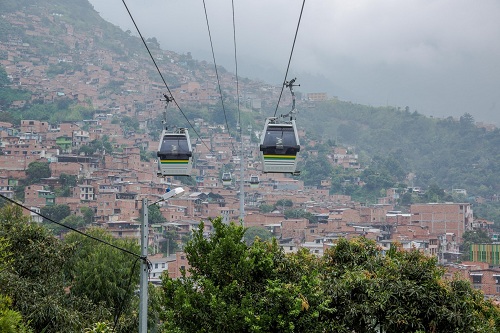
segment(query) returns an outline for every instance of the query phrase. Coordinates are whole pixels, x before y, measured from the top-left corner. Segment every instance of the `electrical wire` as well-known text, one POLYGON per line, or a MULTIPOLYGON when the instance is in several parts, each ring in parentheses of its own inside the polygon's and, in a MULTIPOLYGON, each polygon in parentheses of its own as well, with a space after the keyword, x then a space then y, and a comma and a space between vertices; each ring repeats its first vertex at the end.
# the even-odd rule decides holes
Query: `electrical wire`
POLYGON ((289 69, 294 49, 299 29, 302 15, 305 3, 305 0, 303 0, 303 1, 298 21, 294 38, 292 48, 290 54, 288 63, 283 83, 279 97, 274 114, 274 117, 276 117, 277 112, 279 105, 283 92, 289 69))
POLYGON ((145 260, 146 258, 131 251, 120 247, 101 239, 85 233, 72 227, 56 221, 32 209, 25 206, 14 200, 7 197, 0 193, 0 197, 13 204, 18 206, 39 216, 51 222, 84 236, 111 247, 133 256, 139 259, 145 260))
POLYGON ((210 151, 212 151, 204 141, 189 120, 175 99, 159 68, 142 34, 131 13, 125 1, 126 0, 121 0, 124 5, 142 41, 150 57, 166 88, 171 98, 179 110, 186 120, 189 125, 190 126, 206 148, 210 151))
MULTIPOLYGON (((117 324, 123 310, 126 297, 130 289, 131 282, 135 268, 137 263, 140 258, 137 258, 134 262, 130 273, 128 282, 126 290, 127 292, 122 299, 116 315, 115 316, 113 330, 111 331, 115 332, 117 324)), ((146 259, 145 259, 149 268, 150 261, 146 259)))
POLYGON ((231 143, 233 151, 236 151, 230 132, 229 124, 228 123, 227 116, 225 108, 224 101, 221 88, 220 80, 217 67, 214 51, 211 33, 208 17, 205 0, 203 0, 204 11, 206 20, 208 33, 210 42, 211 49, 214 65, 217 81, 221 102, 225 120, 226 126, 228 130, 229 136, 230 134, 231 143))
POLYGON ((237 99, 238 121, 240 125, 240 137, 241 139, 242 131, 241 115, 240 106, 240 102, 239 85, 238 70, 237 53, 236 32, 235 19, 234 4, 234 0, 232 0, 232 11, 233 31, 233 35, 234 53, 235 69, 236 83, 237 99))
POLYGON ((232 0, 232 11, 233 33, 234 56, 235 66, 236 85, 237 99, 238 121, 240 127, 239 129, 241 149, 240 156, 240 217, 241 223, 243 223, 244 217, 244 200, 245 196, 244 189, 244 167, 243 169, 244 162, 243 139, 242 135, 242 131, 243 125, 241 121, 240 99, 239 88, 238 68, 237 55, 236 30, 234 4, 234 0, 232 0))
MULTIPOLYGON (((134 270, 136 265, 139 260, 145 260, 149 268, 151 264, 150 261, 146 258, 133 252, 115 245, 106 241, 85 233, 72 227, 66 225, 62 223, 56 221, 41 214, 36 211, 25 206, 7 197, 0 193, 0 197, 11 203, 29 211, 51 222, 75 232, 79 234, 106 245, 118 250, 136 257, 130 273, 129 278, 127 289, 127 294, 130 289, 131 282, 134 270)), ((114 321, 114 326, 113 331, 115 329, 122 311, 123 311, 123 305, 125 300, 126 294, 121 302, 114 321)))

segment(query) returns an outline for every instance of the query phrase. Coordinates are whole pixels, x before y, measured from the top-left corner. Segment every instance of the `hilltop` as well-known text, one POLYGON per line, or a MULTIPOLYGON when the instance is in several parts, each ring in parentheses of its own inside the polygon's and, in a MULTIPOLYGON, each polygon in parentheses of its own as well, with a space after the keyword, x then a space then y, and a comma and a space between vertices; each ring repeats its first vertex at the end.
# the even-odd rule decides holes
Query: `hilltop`
MULTIPOLYGON (((167 91, 140 39, 103 20, 87 0, 59 1, 9 1, 1 2, 0 41, 4 43, 0 51, 0 61, 16 88, 30 92, 29 97, 15 95, 10 102, 0 105, 5 111, 0 120, 17 123, 22 119, 45 120, 51 122, 87 120, 100 112, 134 119, 142 129, 148 129, 153 138, 158 135, 164 103, 159 100, 167 91), (39 104, 58 103, 59 109, 42 112, 39 104)), ((383 171, 392 173, 377 190, 404 183, 426 188, 433 184, 450 191, 454 189, 465 189, 469 196, 468 200, 498 200, 500 163, 500 135, 498 129, 484 125, 478 126, 470 115, 466 114, 459 119, 437 119, 426 117, 408 108, 381 107, 377 108, 333 99, 313 101, 299 91, 300 100, 297 105, 299 109, 298 124, 305 134, 301 139, 304 146, 304 166, 308 167, 307 151, 317 151, 320 157, 328 159, 334 146, 347 146, 358 155, 362 168, 373 166, 376 160, 394 164, 392 168, 384 167, 383 171)), ((182 109, 183 113, 172 107, 168 114, 169 122, 178 126, 189 127, 187 120, 192 121, 197 118, 220 124, 228 123, 230 130, 234 136, 238 116, 235 79, 235 75, 219 67, 220 82, 225 100, 225 116, 222 108, 213 64, 193 59, 190 54, 181 54, 161 49, 155 37, 146 41, 165 80, 182 109)), ((281 87, 240 78, 241 125, 258 131, 265 117, 273 114, 281 87)), ((333 177, 334 183, 348 180, 349 175, 320 168, 313 172, 306 170, 301 178, 307 185, 318 186, 320 180, 333 177)), ((286 91, 280 105, 283 110, 288 110, 291 98, 286 91)), ((331 191, 345 191, 345 186, 336 184, 331 191)))

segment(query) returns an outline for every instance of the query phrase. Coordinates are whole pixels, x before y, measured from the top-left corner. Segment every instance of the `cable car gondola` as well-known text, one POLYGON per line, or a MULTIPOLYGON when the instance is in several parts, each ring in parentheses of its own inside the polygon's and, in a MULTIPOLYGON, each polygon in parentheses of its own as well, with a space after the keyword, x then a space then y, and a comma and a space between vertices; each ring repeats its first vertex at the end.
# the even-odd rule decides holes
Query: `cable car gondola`
POLYGON ((224 172, 222 175, 222 180, 223 186, 228 186, 232 185, 232 180, 231 173, 227 172, 224 172))
POLYGON ((300 149, 300 145, 296 127, 295 120, 291 120, 288 122, 277 122, 277 117, 270 117, 266 119, 263 133, 261 137, 260 150, 262 152, 263 172, 290 173, 297 174, 297 156, 300 149))
POLYGON ((250 183, 250 188, 258 188, 259 186, 260 180, 259 182, 259 177, 255 175, 251 175, 249 183, 250 183))
POLYGON ((283 118, 289 117, 288 121, 278 121, 278 117, 270 117, 266 119, 263 132, 261 136, 260 149, 262 153, 263 171, 265 173, 269 172, 282 173, 290 173, 297 175, 301 173, 297 169, 297 156, 300 149, 300 144, 294 117, 296 112, 295 105, 295 95, 293 89, 296 78, 289 81, 285 81, 284 85, 289 88, 292 95, 292 108, 289 113, 281 116, 283 118))
POLYGON ((158 161, 159 175, 164 176, 190 176, 192 168, 192 149, 188 131, 187 129, 182 128, 174 132, 168 132, 167 130, 163 130, 157 153, 158 161))

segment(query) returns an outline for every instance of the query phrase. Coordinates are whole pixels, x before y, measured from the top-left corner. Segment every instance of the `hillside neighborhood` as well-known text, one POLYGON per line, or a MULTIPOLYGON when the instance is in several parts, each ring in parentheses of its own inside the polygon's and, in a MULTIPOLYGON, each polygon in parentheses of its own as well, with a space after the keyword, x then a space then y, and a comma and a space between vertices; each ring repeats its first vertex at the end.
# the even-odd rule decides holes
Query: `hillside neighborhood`
MULTIPOLYGON (((31 102, 48 103, 69 100, 77 105, 94 110, 91 119, 53 123, 32 119, 22 119, 19 126, 8 122, 0 122, 0 195, 15 200, 21 182, 27 179, 29 166, 35 162, 48 163, 51 175, 23 188, 23 205, 38 213, 46 206, 67 205, 72 215, 81 216, 87 207, 92 211, 92 224, 108 230, 114 237, 139 239, 142 199, 157 202, 168 188, 183 187, 183 195, 156 204, 166 222, 150 224, 149 242, 153 267, 149 276, 152 282, 159 283, 161 273, 177 278, 188 264, 182 249, 183 240, 203 221, 207 235, 212 231, 211 219, 222 216, 224 223, 241 223, 244 227, 265 229, 275 238, 286 253, 305 248, 320 256, 340 238, 364 237, 375 241, 383 252, 393 245, 409 250, 417 249, 430 256, 436 256, 439 263, 447 266, 449 276, 460 274, 488 296, 500 299, 500 268, 489 268, 500 264, 500 245, 473 244, 470 251, 473 262, 460 262, 464 232, 482 230, 494 237, 491 221, 475 219, 471 203, 413 203, 404 211, 396 207, 402 192, 392 187, 374 204, 356 202, 348 195, 330 193, 331 179, 324 179, 319 186, 305 186, 303 180, 288 175, 262 172, 258 140, 261 129, 249 127, 242 130, 241 142, 228 128, 209 119, 196 118, 191 121, 200 137, 191 134, 194 157, 193 174, 189 177, 158 177, 157 149, 160 134, 150 135, 149 130, 155 126, 165 110, 164 86, 159 77, 153 79, 154 65, 145 66, 148 54, 129 53, 124 45, 114 45, 122 54, 101 47, 103 31, 97 26, 91 35, 79 32, 58 13, 45 12, 42 17, 19 11, 2 15, 2 19, 33 37, 41 38, 46 45, 64 45, 58 55, 41 55, 38 49, 15 34, 0 43, 0 66, 4 68, 12 86, 31 92, 31 102), (173 254, 161 253, 159 249, 167 241, 167 233, 174 233, 180 250, 173 254), (58 194, 65 185, 61 180, 70 175, 76 177, 77 183, 64 195, 58 194), (307 212, 311 218, 291 218, 284 213, 291 209, 307 212), (109 143, 111 151, 100 147, 88 153, 82 147, 94 145, 97 141, 109 143), (134 130, 121 126, 119 119, 131 118, 139 124, 134 130), (244 212, 240 212, 240 182, 244 183, 244 212), (231 174, 230 185, 222 181, 223 171, 231 174), (49 23, 61 31, 56 34, 50 32, 49 23), (262 205, 272 207, 271 211, 262 211, 262 205), (259 183, 249 181, 253 176, 259 183)), ((193 62, 191 56, 162 50, 149 40, 154 55, 165 75, 179 80, 170 88, 180 106, 215 108, 211 112, 222 113, 216 107, 220 100, 213 64, 193 62)), ((239 93, 243 106, 258 117, 277 100, 281 88, 249 80, 241 80, 239 93)), ((332 146, 327 155, 332 166, 358 170, 364 168, 352 147, 332 146)), ((222 70, 220 85, 229 96, 236 96, 235 76, 222 70)), ((311 92, 301 97, 301 107, 308 107, 328 98, 325 93, 311 92)), ((318 154, 314 148, 319 142, 308 140, 302 156, 318 154)), ((405 191, 417 194, 423 191, 409 182, 405 191)), ((284 93, 281 106, 288 108, 293 101, 284 93)), ((13 101, 11 108, 23 108, 26 101, 13 101)), ((33 220, 42 222, 40 215, 26 210, 33 220)), ((453 189, 456 193, 466 195, 466 189, 453 189)), ((307 133, 301 130, 299 136, 306 139, 307 133)))

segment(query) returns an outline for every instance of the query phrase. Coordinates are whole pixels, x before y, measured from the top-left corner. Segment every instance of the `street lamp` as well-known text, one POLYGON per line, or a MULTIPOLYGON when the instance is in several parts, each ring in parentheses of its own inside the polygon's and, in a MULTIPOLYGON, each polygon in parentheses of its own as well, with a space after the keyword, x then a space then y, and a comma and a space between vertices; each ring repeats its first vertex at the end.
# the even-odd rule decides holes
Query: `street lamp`
POLYGON ((140 297, 139 320, 139 333, 147 333, 147 316, 148 294, 148 264, 147 260, 148 250, 148 212, 149 206, 176 196, 184 192, 183 187, 178 187, 173 190, 167 189, 160 199, 148 205, 148 199, 143 197, 143 208, 142 206, 143 217, 141 227, 141 257, 142 259, 141 264, 140 287, 140 297))

